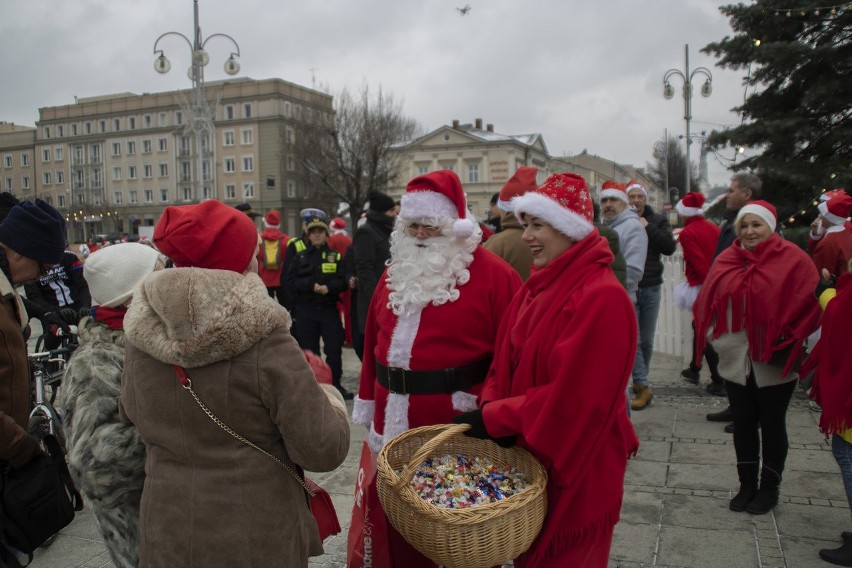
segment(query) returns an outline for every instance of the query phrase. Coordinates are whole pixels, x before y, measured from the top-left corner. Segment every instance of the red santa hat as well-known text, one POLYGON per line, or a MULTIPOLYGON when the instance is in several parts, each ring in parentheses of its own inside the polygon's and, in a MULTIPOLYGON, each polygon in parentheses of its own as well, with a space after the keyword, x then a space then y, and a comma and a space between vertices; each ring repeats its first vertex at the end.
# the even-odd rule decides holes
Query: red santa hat
POLYGON ((609 198, 614 198, 619 199, 626 203, 629 203, 625 184, 618 183, 611 180, 607 180, 602 185, 599 194, 600 199, 609 198))
POLYGON ((703 194, 699 192, 689 192, 677 203, 675 208, 680 215, 684 217, 691 217, 701 215, 703 215, 703 210, 702 208, 705 202, 705 198, 703 194))
POLYGON ((508 212, 512 212, 511 202, 513 198, 524 194, 525 192, 534 190, 537 186, 536 180, 537 172, 537 167, 521 166, 500 190, 497 205, 501 210, 508 212))
POLYGON ((828 199, 818 204, 818 209, 822 217, 834 225, 844 225, 847 219, 850 215, 850 211, 852 208, 852 196, 850 196, 842 189, 832 191, 828 199))
POLYGON ((626 185, 625 193, 629 195, 630 192, 635 189, 641 190, 647 200, 648 196, 648 192, 646 188, 640 183, 636 181, 631 179, 626 185))
POLYGON ((242 212, 219 201, 210 199, 196 205, 176 206, 167 206, 154 229, 153 240, 157 248, 172 260, 177 267, 194 267, 227 270, 243 273, 249 265, 254 257, 258 242, 257 228, 251 218, 242 212))
POLYGON ((346 223, 344 219, 340 217, 335 217, 330 224, 330 228, 334 230, 342 230, 346 228, 346 223))
POLYGON ((776 208, 768 202, 763 200, 750 201, 743 207, 742 207, 737 215, 735 222, 735 229, 739 235, 738 229, 740 220, 747 214, 752 214, 756 215, 765 221, 773 233, 777 225, 777 215, 776 208))
POLYGON ((280 212, 273 210, 269 210, 266 214, 263 219, 264 225, 267 228, 278 227, 280 224, 280 212))
POLYGON ((440 219, 455 219, 453 227, 453 235, 460 239, 467 239, 474 233, 474 221, 468 218, 467 204, 460 180, 452 170, 439 170, 416 177, 409 182, 406 188, 406 193, 402 196, 399 217, 404 220, 413 220, 429 218, 440 219))
POLYGON ((515 214, 523 224, 526 214, 543 220, 568 237, 578 241, 586 237, 593 230, 593 207, 588 187, 583 177, 574 173, 556 173, 551 176, 538 188, 513 199, 512 204, 515 214))

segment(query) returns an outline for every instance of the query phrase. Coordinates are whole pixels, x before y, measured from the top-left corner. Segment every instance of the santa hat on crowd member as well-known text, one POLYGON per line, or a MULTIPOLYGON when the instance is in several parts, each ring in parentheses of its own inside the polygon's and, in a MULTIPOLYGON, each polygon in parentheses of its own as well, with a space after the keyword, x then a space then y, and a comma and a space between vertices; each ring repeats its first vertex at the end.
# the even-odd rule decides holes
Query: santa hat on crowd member
POLYGON ((243 273, 249 265, 254 257, 258 242, 258 233, 254 222, 247 216, 235 208, 229 207, 220 201, 210 199, 196 205, 174 206, 166 207, 154 230, 153 239, 156 246, 160 251, 171 259, 176 267, 193 267, 228 270, 243 273))
POLYGON ((340 217, 335 217, 331 222, 329 226, 332 230, 337 231, 343 231, 346 227, 346 223, 344 219, 340 217))
POLYGON ((271 210, 266 213, 263 219, 263 221, 265 228, 275 228, 279 227, 280 223, 280 213, 275 210, 271 210))
POLYGON ((636 181, 631 179, 631 180, 627 182, 625 192, 629 197, 629 194, 632 190, 637 189, 641 190, 647 200, 648 196, 648 192, 646 188, 640 183, 636 181))
POLYGON ((160 254, 153 248, 144 244, 127 242, 105 248, 90 254, 83 266, 83 273, 93 302, 98 305, 111 308, 120 306, 130 299, 137 284, 156 269, 160 254))
POLYGON ((625 184, 621 184, 611 180, 607 180, 602 185, 599 194, 600 199, 609 198, 614 198, 619 199, 626 203, 629 203, 625 184))
POLYGON ((738 232, 739 221, 747 214, 752 214, 756 215, 765 221, 773 233, 777 225, 777 215, 776 208, 768 202, 763 200, 751 201, 741 208, 735 220, 735 230, 738 232))
POLYGON ((452 170, 438 170, 414 178, 407 185, 405 194, 402 196, 399 217, 404 220, 412 220, 428 218, 447 219, 455 219, 453 230, 454 236, 460 239, 466 239, 473 235, 474 229, 474 221, 468 217, 467 204, 460 180, 452 170))
POLYGON ((844 225, 847 219, 850 215, 850 211, 852 208, 852 196, 850 196, 842 189, 831 191, 831 195, 827 200, 823 201, 818 204, 818 209, 822 217, 834 225, 844 225))
POLYGON ((702 208, 705 202, 705 196, 699 192, 688 192, 676 205, 676 211, 683 217, 691 217, 701 215, 703 215, 703 210, 702 208))
POLYGON ((536 181, 537 171, 537 167, 521 166, 500 190, 497 205, 501 210, 508 212, 513 212, 511 202, 513 198, 524 194, 525 192, 535 190, 537 185, 536 181))
POLYGON ((538 188, 513 199, 511 203, 517 217, 523 224, 526 214, 543 220, 571 239, 578 241, 586 237, 593 230, 593 206, 588 187, 583 177, 574 173, 556 173, 551 176, 538 188))

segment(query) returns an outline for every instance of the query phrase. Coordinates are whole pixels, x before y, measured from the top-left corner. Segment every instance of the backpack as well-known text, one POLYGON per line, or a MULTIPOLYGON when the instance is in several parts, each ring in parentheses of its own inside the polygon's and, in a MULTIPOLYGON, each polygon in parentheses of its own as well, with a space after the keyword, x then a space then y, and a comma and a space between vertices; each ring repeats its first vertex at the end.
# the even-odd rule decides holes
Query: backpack
POLYGON ((263 264, 265 269, 269 271, 276 271, 282 268, 282 262, 279 239, 271 240, 263 239, 263 264))

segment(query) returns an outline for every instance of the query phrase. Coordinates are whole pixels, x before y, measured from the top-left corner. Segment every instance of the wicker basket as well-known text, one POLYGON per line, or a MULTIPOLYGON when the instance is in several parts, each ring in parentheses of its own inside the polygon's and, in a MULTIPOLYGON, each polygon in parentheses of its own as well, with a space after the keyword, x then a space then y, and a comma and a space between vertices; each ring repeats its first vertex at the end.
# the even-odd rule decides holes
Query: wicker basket
POLYGON ((412 429, 394 438, 384 446, 377 458, 377 485, 382 506, 393 526, 417 550, 435 562, 448 568, 485 568, 505 563, 526 551, 540 531, 546 512, 546 494, 547 474, 542 465, 528 452, 519 448, 503 448, 489 440, 480 440, 462 435, 471 426, 443 424, 412 429), (487 458, 496 463, 514 466, 530 480, 530 485, 523 491, 500 501, 462 509, 441 508, 422 499, 410 484, 415 470, 429 457, 445 454, 487 458))

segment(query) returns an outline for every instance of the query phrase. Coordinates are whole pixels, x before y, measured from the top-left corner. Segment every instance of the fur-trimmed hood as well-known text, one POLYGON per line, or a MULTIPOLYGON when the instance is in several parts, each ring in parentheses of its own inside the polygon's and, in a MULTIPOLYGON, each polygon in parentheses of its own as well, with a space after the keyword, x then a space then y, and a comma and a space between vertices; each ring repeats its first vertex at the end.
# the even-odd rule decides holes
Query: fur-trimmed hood
POLYGON ((258 274, 242 275, 231 271, 196 268, 173 268, 152 273, 137 288, 124 322, 127 339, 137 347, 160 361, 190 368, 199 367, 230 358, 244 352, 277 327, 289 329, 291 322, 288 312, 269 296, 258 274))

